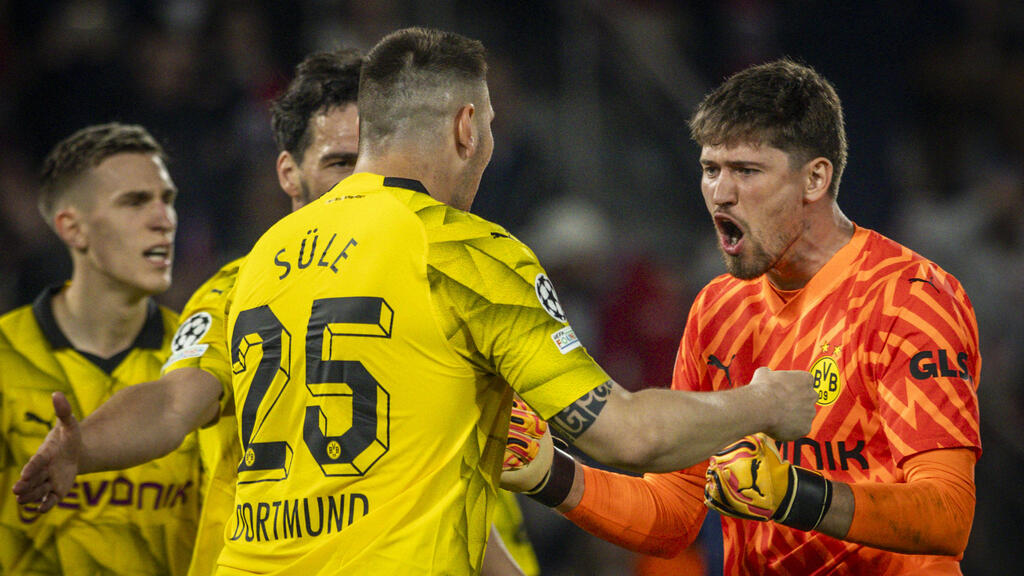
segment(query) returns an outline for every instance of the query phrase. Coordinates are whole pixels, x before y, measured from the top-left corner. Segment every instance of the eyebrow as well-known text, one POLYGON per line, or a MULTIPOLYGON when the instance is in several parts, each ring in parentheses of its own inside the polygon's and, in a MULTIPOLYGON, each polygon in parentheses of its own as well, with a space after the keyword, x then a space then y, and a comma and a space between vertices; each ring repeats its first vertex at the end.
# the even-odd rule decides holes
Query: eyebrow
POLYGON ((143 189, 128 189, 116 193, 114 197, 117 199, 122 199, 129 200, 145 198, 154 195, 153 190, 143 189))
POLYGON ((729 167, 731 168, 740 167, 755 167, 762 168, 768 165, 766 163, 750 160, 734 160, 718 161, 702 158, 698 161, 702 165, 706 165, 711 164, 729 167))
POLYGON ((144 189, 130 189, 117 192, 114 197, 116 201, 124 200, 129 201, 154 197, 162 197, 167 194, 175 196, 178 194, 178 189, 173 187, 166 187, 158 190, 144 189))
POLYGON ((348 162, 353 162, 357 159, 358 153, 328 153, 320 158, 320 162, 323 163, 338 160, 342 160, 348 162))

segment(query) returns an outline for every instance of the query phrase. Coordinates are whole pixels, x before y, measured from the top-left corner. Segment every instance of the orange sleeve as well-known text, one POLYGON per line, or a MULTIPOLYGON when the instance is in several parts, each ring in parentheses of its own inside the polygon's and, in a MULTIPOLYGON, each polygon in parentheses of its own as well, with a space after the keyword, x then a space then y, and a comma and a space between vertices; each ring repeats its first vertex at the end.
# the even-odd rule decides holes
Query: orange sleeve
POLYGON ((642 477, 635 477, 583 466, 585 483, 583 497, 578 505, 564 516, 591 534, 635 552, 664 557, 674 557, 693 542, 699 532, 707 510, 703 504, 704 472, 707 464, 701 464, 682 471, 662 474, 647 474, 642 477))
POLYGON ((912 456, 905 461, 906 482, 898 484, 868 483, 851 484, 855 503, 853 519, 845 540, 903 553, 938 554, 961 557, 966 547, 973 520, 975 504, 974 466, 977 458, 973 450, 966 448, 932 450, 912 456))

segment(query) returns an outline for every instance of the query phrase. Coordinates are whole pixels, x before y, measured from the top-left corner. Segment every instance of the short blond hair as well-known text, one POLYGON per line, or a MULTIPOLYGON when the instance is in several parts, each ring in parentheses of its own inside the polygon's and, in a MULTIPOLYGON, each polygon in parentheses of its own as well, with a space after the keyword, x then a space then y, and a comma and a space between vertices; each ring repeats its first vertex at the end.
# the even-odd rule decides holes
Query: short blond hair
POLYGON ((144 127, 113 122, 80 129, 55 145, 44 160, 42 171, 38 207, 43 218, 51 225, 59 204, 74 182, 109 157, 120 153, 133 152, 155 154, 166 162, 167 158, 162 147, 144 127))

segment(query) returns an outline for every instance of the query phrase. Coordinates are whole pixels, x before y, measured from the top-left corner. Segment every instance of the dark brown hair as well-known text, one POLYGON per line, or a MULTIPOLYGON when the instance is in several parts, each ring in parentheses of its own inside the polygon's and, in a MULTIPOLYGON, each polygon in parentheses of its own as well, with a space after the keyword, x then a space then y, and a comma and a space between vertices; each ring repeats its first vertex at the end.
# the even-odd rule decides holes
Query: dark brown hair
POLYGON ((786 58, 748 68, 733 75, 702 100, 689 122, 693 139, 701 146, 740 143, 744 142, 766 144, 786 152, 794 163, 801 164, 819 156, 827 159, 833 164, 833 178, 828 192, 834 199, 837 195, 839 183, 847 158, 847 143, 841 102, 832 84, 810 67, 786 58))
POLYGON ((295 69, 295 77, 286 90, 271 106, 272 116, 271 123, 274 136, 279 151, 288 151, 298 163, 302 162, 305 151, 311 143, 312 133, 310 122, 315 115, 326 112, 335 107, 356 104, 359 86, 359 77, 363 59, 360 53, 353 49, 339 49, 334 51, 314 53, 306 57, 295 69))

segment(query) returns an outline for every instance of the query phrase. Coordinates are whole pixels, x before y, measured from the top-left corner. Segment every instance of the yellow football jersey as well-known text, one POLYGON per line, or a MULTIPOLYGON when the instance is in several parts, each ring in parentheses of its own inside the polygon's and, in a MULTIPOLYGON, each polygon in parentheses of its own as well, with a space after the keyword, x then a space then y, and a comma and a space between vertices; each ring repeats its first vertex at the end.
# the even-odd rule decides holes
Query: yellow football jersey
POLYGON ((131 576, 185 574, 191 554, 199 509, 198 489, 199 471, 195 435, 189 435, 179 449, 160 459, 127 470, 80 475, 70 492, 54 509, 41 516, 33 505, 19 506, 11 491, 23 467, 54 424, 51 393, 58 389, 66 395, 77 418, 86 417, 115 392, 127 386, 157 378, 177 315, 151 302, 146 323, 130 350, 106 360, 76 351, 57 327, 50 302, 57 289, 45 291, 33 305, 16 309, 0 318, 0 527, 0 574, 75 574, 131 576))
POLYGON ((539 576, 540 568, 538 560, 526 530, 522 511, 517 500, 516 494, 505 490, 499 490, 493 520, 493 525, 500 535, 506 548, 526 576, 539 576))
POLYGON ((543 417, 550 417, 609 378, 574 337, 549 280, 531 250, 498 226, 432 199, 419 182, 360 173, 344 180, 325 196, 278 222, 259 240, 240 270, 228 319, 235 405, 243 448, 233 517, 218 573, 377 574, 472 574, 479 571, 493 510, 513 388, 543 417))
MULTIPOLYGON (((199 430, 198 437, 202 476, 201 490, 202 510, 191 563, 187 576, 209 576, 214 573, 218 556, 223 546, 225 523, 233 515, 236 473, 236 469, 241 459, 241 452, 233 403, 228 396, 222 403, 223 409, 217 423, 199 430)), ((164 367, 165 373, 182 368, 198 368, 216 377, 225 387, 230 387, 231 369, 225 329, 231 291, 244 258, 240 258, 226 265, 198 289, 186 304, 181 315, 181 321, 171 342, 170 355, 164 367)))

